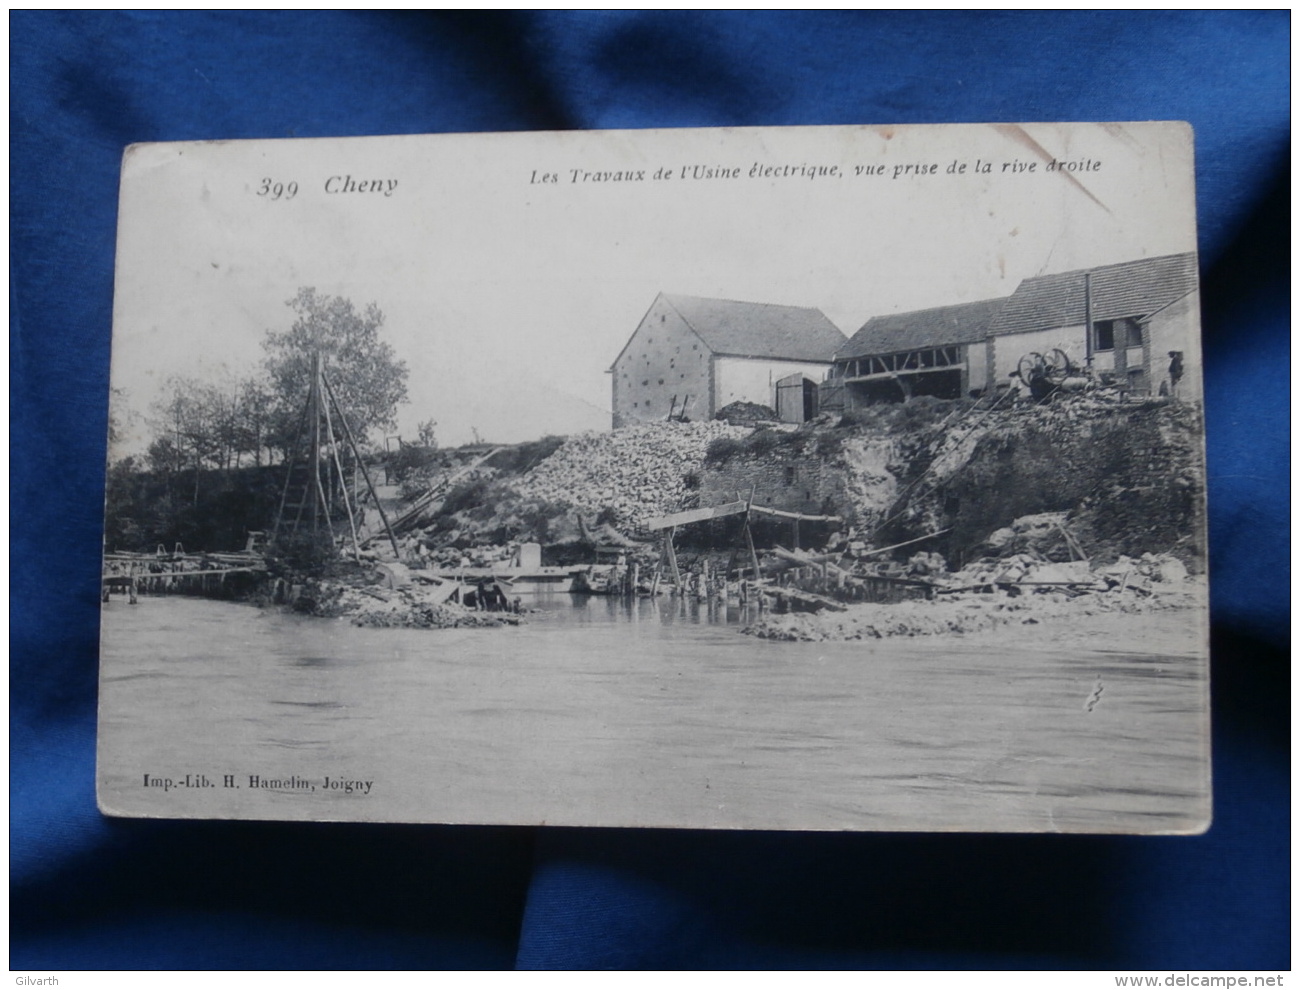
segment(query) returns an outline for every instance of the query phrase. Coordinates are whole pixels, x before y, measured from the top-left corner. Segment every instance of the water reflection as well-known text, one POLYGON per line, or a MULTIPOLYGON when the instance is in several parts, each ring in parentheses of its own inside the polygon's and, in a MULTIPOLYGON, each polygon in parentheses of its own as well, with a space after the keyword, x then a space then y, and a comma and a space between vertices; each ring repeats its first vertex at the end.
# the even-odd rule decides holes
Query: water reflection
POLYGON ((638 624, 645 622, 655 622, 666 625, 678 623, 695 625, 742 626, 752 621, 760 613, 755 605, 725 604, 716 599, 701 600, 694 597, 659 596, 636 598, 582 594, 550 593, 525 601, 526 605, 539 609, 549 621, 580 624, 596 622, 638 624))

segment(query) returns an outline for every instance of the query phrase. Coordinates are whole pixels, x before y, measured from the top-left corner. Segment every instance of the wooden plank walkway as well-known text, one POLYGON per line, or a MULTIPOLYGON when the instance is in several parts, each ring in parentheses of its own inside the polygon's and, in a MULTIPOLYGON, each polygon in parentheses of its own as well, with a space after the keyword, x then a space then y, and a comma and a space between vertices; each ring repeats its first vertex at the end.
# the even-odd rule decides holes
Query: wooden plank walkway
POLYGON ((179 552, 149 554, 117 552, 104 554, 101 577, 101 601, 108 601, 111 589, 125 590, 133 602, 138 591, 157 592, 178 590, 182 587, 193 588, 196 583, 201 588, 214 579, 222 586, 228 575, 266 573, 266 564, 262 555, 254 552, 192 553, 179 552))

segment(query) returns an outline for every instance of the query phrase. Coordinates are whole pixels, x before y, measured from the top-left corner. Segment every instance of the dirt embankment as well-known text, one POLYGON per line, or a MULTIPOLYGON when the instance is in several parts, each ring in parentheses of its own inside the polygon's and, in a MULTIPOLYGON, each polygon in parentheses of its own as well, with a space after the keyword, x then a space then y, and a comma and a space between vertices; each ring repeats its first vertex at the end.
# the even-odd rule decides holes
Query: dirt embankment
MULTIPOLYGON (((832 507, 851 524, 845 533, 835 533, 818 558, 843 572, 846 584, 877 575, 891 580, 920 579, 929 585, 934 601, 850 606, 849 611, 765 616, 745 631, 777 639, 861 639, 974 632, 1050 620, 1055 624, 1102 614, 1143 615, 1205 605, 1204 588, 1186 579, 1205 572, 1200 408, 1166 401, 1123 402, 1111 396, 1066 396, 1045 407, 1027 403, 988 408, 962 403, 930 404, 911 413, 866 411, 858 420, 786 436, 757 437, 735 445, 708 484, 734 487, 745 473, 762 479, 777 497, 783 476, 791 498, 832 507), (902 544, 892 555, 878 549, 902 544)), ((813 590, 835 597, 824 576, 813 590)))
POLYGON ((870 546, 888 546, 942 533, 942 537, 928 546, 956 568, 987 553, 986 538, 1020 518, 1043 513, 1064 513, 1083 552, 1051 559, 1086 558, 1103 563, 1148 553, 1177 555, 1194 574, 1204 572, 1203 472, 1200 407, 1161 400, 1123 402, 1114 397, 1063 396, 1046 405, 1006 401, 993 405, 919 398, 905 405, 871 407, 846 415, 842 420, 785 432, 769 429, 710 447, 703 471, 703 501, 707 504, 755 485, 759 502, 795 512, 837 514, 870 546))
POLYGON ((957 422, 915 458, 901 485, 902 494, 877 536, 887 544, 946 529, 943 551, 954 567, 988 553, 988 537, 1021 517, 1062 511, 1079 553, 1095 563, 1110 564, 1123 555, 1136 558, 1145 553, 1176 555, 1193 574, 1205 572, 1203 503, 1204 479, 1199 406, 1159 401, 1129 403, 1079 396, 1043 406, 1031 405, 970 414, 957 422))

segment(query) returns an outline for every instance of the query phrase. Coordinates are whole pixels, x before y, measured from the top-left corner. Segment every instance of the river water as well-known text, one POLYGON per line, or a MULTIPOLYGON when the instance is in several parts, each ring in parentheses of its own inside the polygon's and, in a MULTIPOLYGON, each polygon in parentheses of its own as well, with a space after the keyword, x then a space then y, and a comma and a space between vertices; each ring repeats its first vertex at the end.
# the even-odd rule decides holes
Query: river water
POLYGON ((440 630, 369 629, 239 604, 181 597, 143 597, 135 607, 114 599, 103 611, 99 754, 99 801, 108 813, 147 816, 684 827, 1165 832, 1199 830, 1209 818, 1208 668, 1186 613, 1163 614, 1162 654, 1123 648, 1128 627, 1152 617, 1116 616, 1082 646, 1024 634, 805 644, 768 642, 738 633, 737 615, 668 599, 632 601, 560 594, 520 627, 440 630))

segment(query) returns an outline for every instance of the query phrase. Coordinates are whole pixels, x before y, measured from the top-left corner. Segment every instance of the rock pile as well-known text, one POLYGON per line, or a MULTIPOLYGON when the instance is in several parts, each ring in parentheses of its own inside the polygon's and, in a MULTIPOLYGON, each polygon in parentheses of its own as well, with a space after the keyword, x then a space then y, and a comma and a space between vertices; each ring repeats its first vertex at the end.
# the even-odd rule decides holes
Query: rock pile
POLYGON ((1017 553, 1030 553, 1042 558, 1057 560, 1073 560, 1075 549, 1067 525, 1067 512, 1050 512, 1029 515, 1018 518, 1009 525, 996 530, 987 537, 983 544, 975 548, 975 552, 983 555, 1004 557, 1017 553))
POLYGON ((1114 564, 1093 567, 1087 560, 1051 561, 1029 553, 1017 553, 997 559, 984 558, 941 580, 955 591, 1001 587, 1025 590, 1068 588, 1071 593, 1132 591, 1151 594, 1154 585, 1162 585, 1165 589, 1182 585, 1188 578, 1187 568, 1178 558, 1167 554, 1156 555, 1147 553, 1137 560, 1122 555, 1114 564))
POLYGON ((643 424, 607 433, 585 433, 570 438, 553 454, 527 474, 512 482, 512 487, 521 498, 566 505, 593 514, 606 510, 620 528, 640 529, 649 518, 677 510, 686 491, 685 475, 698 471, 709 443, 718 438, 740 438, 751 431, 721 422, 643 424))
POLYGON ((1041 623, 1109 614, 1143 614, 1165 610, 1194 607, 1200 600, 1192 590, 1148 596, 1112 593, 1072 597, 1056 593, 1010 598, 1000 595, 965 596, 937 602, 904 602, 891 605, 856 605, 841 613, 764 615, 742 632, 762 638, 787 641, 865 640, 945 634, 970 634, 1003 627, 1036 626, 1041 623))
POLYGON ((294 604, 295 611, 323 618, 348 618, 354 625, 376 627, 434 628, 487 627, 518 624, 521 620, 518 615, 502 612, 479 612, 453 602, 435 600, 431 589, 415 585, 394 589, 340 582, 314 580, 309 582, 294 604))
POLYGON ((417 589, 404 589, 386 603, 372 601, 351 614, 351 622, 355 626, 385 628, 436 628, 495 627, 505 625, 517 625, 521 621, 519 615, 503 612, 478 612, 453 602, 435 603, 422 598, 417 589))
POLYGON ((714 416, 714 420, 738 424, 750 424, 760 422, 773 422, 779 419, 777 412, 768 406, 746 401, 736 401, 719 410, 714 416))
MULTIPOLYGON (((930 550, 913 553, 907 561, 879 559, 858 540, 832 540, 831 559, 844 572, 841 584, 874 576, 923 582, 929 601, 900 601, 875 597, 870 604, 852 604, 843 612, 767 614, 743 631, 762 638, 813 641, 972 633, 1002 627, 1117 613, 1144 615, 1172 608, 1204 608, 1204 588, 1190 577, 1186 565, 1175 555, 1146 553, 1138 557, 1120 556, 1112 562, 1083 560, 1078 540, 1072 534, 1068 513, 1056 512, 1023 516, 988 535, 979 548, 986 555, 951 573, 943 556, 930 550)), ((851 601, 831 587, 822 591, 842 601, 851 601)))

